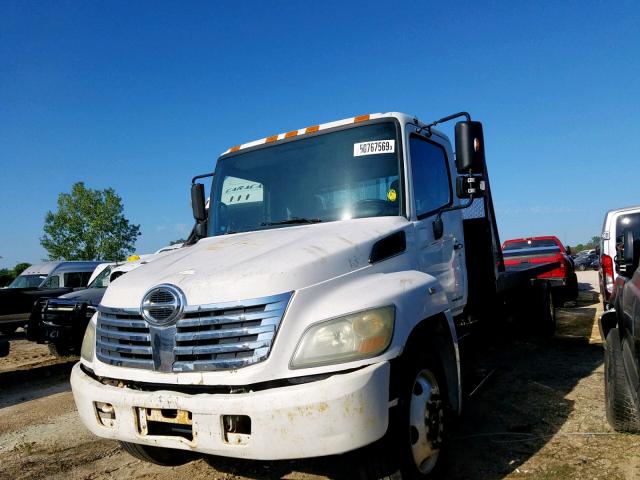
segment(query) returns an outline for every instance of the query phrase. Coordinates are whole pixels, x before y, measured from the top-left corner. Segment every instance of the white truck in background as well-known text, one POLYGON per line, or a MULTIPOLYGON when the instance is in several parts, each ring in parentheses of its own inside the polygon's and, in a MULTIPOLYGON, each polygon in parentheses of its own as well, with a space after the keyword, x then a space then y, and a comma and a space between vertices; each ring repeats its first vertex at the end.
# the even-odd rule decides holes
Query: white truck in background
MULTIPOLYGON (((189 244, 129 273, 108 288, 87 329, 79 362, 72 370, 71 384, 81 421, 98 436, 120 440, 127 451, 140 459, 171 466, 192 459, 194 453, 262 460, 301 458, 343 453, 381 443, 405 478, 431 478, 438 469, 450 414, 460 412, 463 396, 461 338, 471 338, 478 328, 500 328, 500 321, 514 304, 534 314, 543 331, 551 332, 555 318, 548 283, 534 278, 556 264, 504 268, 484 157, 482 126, 465 113, 451 115, 429 125, 401 112, 365 115, 284 133, 228 149, 219 159, 214 173, 195 177, 191 188, 196 232, 189 244), (449 140, 433 126, 457 118, 455 159, 449 140), (210 208, 205 208, 204 186, 195 180, 213 175, 210 208)), ((370 478, 388 478, 388 468, 370 461, 370 478)))

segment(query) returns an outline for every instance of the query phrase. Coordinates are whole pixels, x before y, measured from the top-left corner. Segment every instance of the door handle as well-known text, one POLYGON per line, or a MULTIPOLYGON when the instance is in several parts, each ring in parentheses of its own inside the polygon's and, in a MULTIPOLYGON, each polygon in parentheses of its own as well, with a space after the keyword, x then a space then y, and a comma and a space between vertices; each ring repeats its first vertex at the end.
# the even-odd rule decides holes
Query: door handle
POLYGON ((456 243, 453 248, 455 249, 453 250, 459 250, 463 248, 463 244, 461 243, 456 243))

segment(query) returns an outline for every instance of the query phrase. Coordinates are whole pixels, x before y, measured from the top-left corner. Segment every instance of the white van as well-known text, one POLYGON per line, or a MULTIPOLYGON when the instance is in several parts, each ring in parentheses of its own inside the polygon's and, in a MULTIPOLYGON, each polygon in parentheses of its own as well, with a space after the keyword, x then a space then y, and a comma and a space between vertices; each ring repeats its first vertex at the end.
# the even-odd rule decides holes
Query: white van
POLYGON ((69 287, 74 288, 83 287, 87 285, 92 273, 101 262, 93 261, 57 261, 53 262, 48 262, 31 266, 22 272, 9 286, 9 288, 26 288, 30 287, 49 288, 69 287))
POLYGON ((613 308, 613 301, 615 280, 619 273, 619 269, 616 260, 620 249, 622 245, 625 232, 629 230, 633 231, 635 238, 640 238, 640 206, 634 206, 625 208, 612 210, 606 213, 602 230, 600 245, 600 258, 599 277, 600 289, 602 296, 605 309, 613 308))

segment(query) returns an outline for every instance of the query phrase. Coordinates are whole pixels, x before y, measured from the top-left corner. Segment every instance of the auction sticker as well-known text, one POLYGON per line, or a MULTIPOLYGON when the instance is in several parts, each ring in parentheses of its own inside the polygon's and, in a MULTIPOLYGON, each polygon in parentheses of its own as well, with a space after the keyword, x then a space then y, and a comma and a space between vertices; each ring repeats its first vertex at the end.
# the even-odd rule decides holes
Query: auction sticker
POLYGON ((360 156, 380 154, 391 153, 395 153, 395 140, 391 139, 392 140, 381 140, 357 143, 354 144, 354 156, 360 156))

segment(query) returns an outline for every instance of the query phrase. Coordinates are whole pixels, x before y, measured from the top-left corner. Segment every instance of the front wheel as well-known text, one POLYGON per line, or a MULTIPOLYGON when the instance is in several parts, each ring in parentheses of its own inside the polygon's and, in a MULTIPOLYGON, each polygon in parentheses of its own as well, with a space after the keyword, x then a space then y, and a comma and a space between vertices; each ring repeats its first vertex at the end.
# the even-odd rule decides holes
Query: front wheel
POLYGON ((416 373, 411 390, 409 405, 408 423, 409 427, 409 440, 413 464, 407 462, 406 468, 409 478, 430 478, 438 466, 443 439, 445 422, 445 414, 442 383, 438 381, 437 370, 433 364, 425 363, 423 368, 416 373))
POLYGON ((390 417, 389 429, 384 438, 361 451, 361 457, 358 461, 361 480, 427 480, 439 478, 442 468, 442 455, 447 422, 445 383, 440 361, 421 352, 415 352, 409 356, 397 373, 402 376, 397 409, 390 417))
POLYGON ((136 458, 140 460, 162 466, 177 466, 185 464, 195 459, 195 455, 190 452, 179 450, 145 445, 121 441, 120 443, 124 451, 136 458))

